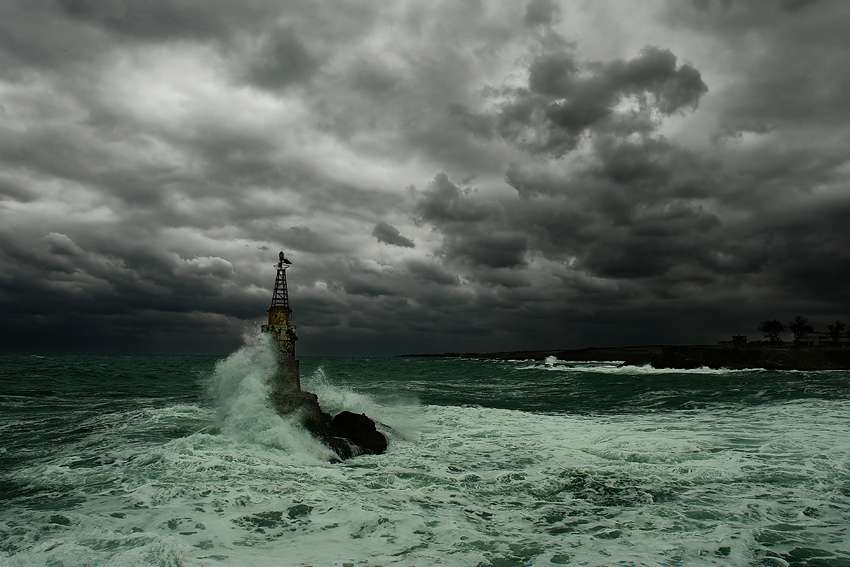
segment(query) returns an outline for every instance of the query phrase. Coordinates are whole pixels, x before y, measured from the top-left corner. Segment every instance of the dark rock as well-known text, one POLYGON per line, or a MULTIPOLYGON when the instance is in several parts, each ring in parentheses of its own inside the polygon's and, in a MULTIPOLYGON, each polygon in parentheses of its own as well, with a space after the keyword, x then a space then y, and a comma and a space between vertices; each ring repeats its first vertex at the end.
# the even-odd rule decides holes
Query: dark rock
POLYGON ((357 414, 347 411, 343 411, 334 417, 330 423, 331 435, 349 440, 359 447, 367 454, 383 454, 388 446, 385 436, 377 430, 376 423, 364 414, 357 414))
POLYGON ((381 454, 386 451, 388 444, 386 437, 377 430, 376 423, 366 415, 344 411, 333 417, 321 409, 316 394, 299 390, 298 392, 274 392, 270 394, 270 401, 277 412, 281 415, 287 415, 298 412, 301 423, 315 436, 332 449, 338 456, 340 460, 366 454, 381 454))

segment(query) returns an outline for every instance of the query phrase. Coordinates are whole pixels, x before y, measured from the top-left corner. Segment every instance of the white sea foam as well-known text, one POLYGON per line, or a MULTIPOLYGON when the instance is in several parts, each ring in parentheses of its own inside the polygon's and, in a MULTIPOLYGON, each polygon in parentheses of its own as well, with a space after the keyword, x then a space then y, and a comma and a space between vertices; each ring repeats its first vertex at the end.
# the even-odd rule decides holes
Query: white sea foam
POLYGON ((584 372, 623 375, 684 374, 707 375, 717 375, 741 372, 766 372, 758 369, 719 369, 707 367, 701 367, 688 369, 666 368, 656 368, 648 364, 639 366, 627 365, 622 361, 563 361, 549 355, 544 362, 516 361, 507 362, 523 364, 516 369, 527 370, 540 370, 569 373, 584 372))
POLYGON ((82 500, 62 513, 18 509, 4 515, 0 531, 15 534, 22 552, 0 560, 4 565, 231 565, 420 565, 424 563, 470 565, 626 564, 741 565, 781 559, 801 541, 818 541, 824 557, 843 557, 831 534, 848 519, 847 497, 821 488, 848 482, 850 443, 844 434, 850 403, 798 403, 739 411, 686 412, 582 418, 473 407, 422 406, 425 424, 418 442, 398 441, 387 455, 362 457, 342 464, 299 461, 273 443, 244 442, 234 435, 198 433, 141 451, 129 460, 107 466, 107 475, 95 468, 56 467, 37 471, 82 500))
POLYGON ((380 403, 372 397, 335 383, 327 376, 323 368, 319 367, 308 376, 302 377, 302 387, 318 396, 322 409, 333 415, 345 410, 352 412, 365 414, 377 422, 384 433, 390 437, 390 441, 401 439, 417 439, 422 427, 421 413, 418 409, 419 405, 417 401, 409 398, 387 398, 380 403))
POLYGON ((333 456, 333 452, 313 437, 292 418, 284 417, 277 414, 268 402, 269 377, 275 375, 276 361, 271 338, 267 335, 261 335, 218 364, 208 382, 208 389, 218 403, 218 415, 223 433, 246 443, 256 443, 281 449, 303 461, 319 460, 324 462, 333 456))

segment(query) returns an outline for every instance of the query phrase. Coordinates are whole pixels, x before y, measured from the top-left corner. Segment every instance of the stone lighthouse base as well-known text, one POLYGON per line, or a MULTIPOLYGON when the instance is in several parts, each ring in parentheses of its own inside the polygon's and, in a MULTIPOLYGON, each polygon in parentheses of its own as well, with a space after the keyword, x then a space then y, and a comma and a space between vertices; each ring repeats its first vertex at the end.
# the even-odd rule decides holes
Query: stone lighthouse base
POLYGON ((299 411, 301 420, 305 425, 320 420, 322 412, 316 395, 312 393, 304 391, 283 392, 277 391, 273 391, 269 396, 272 405, 277 413, 281 415, 288 415, 299 411))

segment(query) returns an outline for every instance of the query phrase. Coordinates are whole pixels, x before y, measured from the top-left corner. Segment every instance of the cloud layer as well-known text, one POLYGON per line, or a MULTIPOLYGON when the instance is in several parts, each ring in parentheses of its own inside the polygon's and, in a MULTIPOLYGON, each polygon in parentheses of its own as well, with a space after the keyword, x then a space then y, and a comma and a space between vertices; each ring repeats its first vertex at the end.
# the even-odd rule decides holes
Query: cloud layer
POLYGON ((271 296, 277 251, 283 249, 295 264, 288 273, 300 352, 310 354, 375 354, 715 341, 734 333, 751 334, 762 319, 807 314, 816 327, 850 315, 850 186, 850 80, 846 72, 850 7, 827 1, 730 2, 660 0, 627 7, 613 0, 579 4, 545 0, 518 2, 355 2, 333 7, 318 3, 161 1, 150 5, 116 0, 37 0, 3 3, 0 25, 0 340, 5 350, 100 350, 155 352, 227 352, 238 346, 243 332, 259 325, 271 296))

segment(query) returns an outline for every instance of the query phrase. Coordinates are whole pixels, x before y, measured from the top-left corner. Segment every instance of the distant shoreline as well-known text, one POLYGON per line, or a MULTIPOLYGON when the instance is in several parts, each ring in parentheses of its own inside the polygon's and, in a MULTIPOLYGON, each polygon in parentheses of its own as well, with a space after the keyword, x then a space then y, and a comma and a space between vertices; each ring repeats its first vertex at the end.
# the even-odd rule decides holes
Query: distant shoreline
POLYGON ((740 346, 716 345, 611 347, 562 350, 507 351, 487 353, 404 354, 400 357, 430 357, 467 358, 497 360, 544 360, 550 356, 565 361, 615 361, 632 366, 650 365, 655 368, 690 369, 704 367, 716 369, 819 370, 850 370, 850 348, 832 347, 801 347, 786 343, 777 345, 752 343, 740 346))

